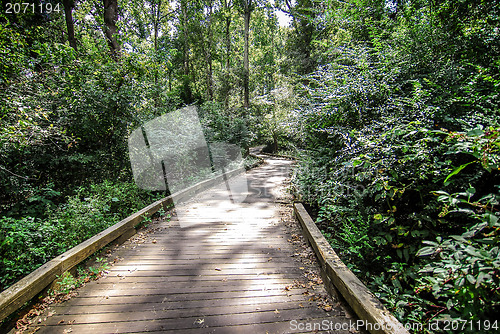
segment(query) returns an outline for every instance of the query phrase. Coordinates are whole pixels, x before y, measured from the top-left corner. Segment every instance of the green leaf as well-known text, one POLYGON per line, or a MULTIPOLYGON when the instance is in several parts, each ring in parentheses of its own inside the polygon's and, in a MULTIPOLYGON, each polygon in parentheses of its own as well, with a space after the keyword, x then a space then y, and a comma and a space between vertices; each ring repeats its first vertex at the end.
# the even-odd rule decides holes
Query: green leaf
POLYGON ((446 304, 447 309, 450 310, 453 308, 453 300, 451 299, 449 299, 446 304))
POLYGON ((434 248, 432 247, 423 247, 418 251, 416 255, 419 256, 428 256, 433 254, 434 252, 434 248))
POLYGON ((480 136, 484 134, 484 131, 480 129, 474 129, 472 130, 468 132, 467 131, 467 136, 480 136))
POLYGON ((448 180, 449 179, 453 176, 457 174, 466 167, 471 164, 476 162, 477 161, 473 161, 462 165, 458 167, 452 172, 447 176, 444 182, 446 184, 448 180))

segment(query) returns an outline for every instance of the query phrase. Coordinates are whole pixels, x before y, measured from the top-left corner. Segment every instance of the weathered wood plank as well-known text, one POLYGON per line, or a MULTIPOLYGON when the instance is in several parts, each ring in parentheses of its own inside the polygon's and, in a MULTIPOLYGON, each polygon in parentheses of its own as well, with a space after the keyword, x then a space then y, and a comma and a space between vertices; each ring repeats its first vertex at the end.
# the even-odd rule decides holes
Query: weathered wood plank
MULTIPOLYGON (((245 313, 259 311, 271 311, 287 309, 299 309, 304 308, 304 303, 299 301, 286 301, 288 302, 272 301, 268 302, 260 301, 258 303, 246 304, 239 304, 237 300, 230 300, 224 305, 215 304, 213 305, 195 305, 198 307, 193 307, 194 304, 189 307, 177 307, 184 305, 179 305, 174 308, 171 304, 167 305, 163 303, 151 304, 144 304, 130 305, 126 304, 112 305, 79 306, 69 307, 54 307, 53 310, 58 317, 63 317, 67 315, 92 314, 121 313, 148 312, 159 310, 167 311, 163 318, 174 318, 194 316, 201 314, 221 315, 235 313, 245 313)), ((326 314, 331 315, 338 315, 343 316, 344 314, 338 310, 333 311, 326 314)), ((52 324, 59 320, 51 319, 52 324)))
MULTIPOLYGON (((220 316, 233 315, 240 316, 246 314, 252 316, 252 313, 262 314, 265 312, 270 312, 279 315, 283 312, 289 312, 303 318, 311 316, 321 317, 325 315, 325 311, 318 309, 301 307, 298 302, 291 302, 289 303, 276 303, 260 305, 241 305, 225 306, 205 307, 202 305, 196 308, 186 309, 168 309, 160 307, 156 309, 140 310, 130 308, 124 312, 96 312, 65 314, 56 314, 51 317, 49 325, 58 323, 62 320, 76 324, 108 323, 126 321, 140 321, 166 319, 176 319, 180 321, 185 318, 208 316, 220 316)), ((328 313, 329 317, 341 317, 346 315, 337 309, 328 313)))
MULTIPOLYGON (((74 332, 81 333, 86 333, 88 328, 100 332, 125 332, 129 333, 140 332, 147 332, 157 330, 177 330, 194 328, 198 328, 202 331, 209 332, 211 328, 216 328, 241 325, 252 325, 258 323, 265 324, 269 324, 277 322, 283 322, 300 319, 324 318, 325 312, 321 310, 312 308, 302 308, 298 309, 289 309, 268 311, 236 314, 234 313, 218 315, 205 315, 200 312, 197 316, 183 317, 175 319, 161 317, 164 312, 162 310, 156 311, 156 319, 153 321, 148 317, 141 319, 136 317, 136 313, 119 313, 116 318, 108 314, 98 315, 94 314, 86 315, 74 315, 66 318, 64 322, 59 325, 49 326, 45 327, 43 332, 49 332, 54 330, 54 327, 71 327, 74 332), (115 321, 108 321, 110 317, 115 321), (73 322, 67 325, 66 322, 73 322)), ((345 322, 349 319, 340 316, 336 317, 328 317, 333 322, 345 322)))
MULTIPOLYGON (((145 310, 163 308, 174 310, 180 310, 195 309, 200 307, 200 300, 172 301, 153 301, 145 303, 134 300, 130 303, 125 303, 115 299, 113 303, 107 303, 109 304, 94 302, 98 299, 86 299, 82 300, 77 298, 68 301, 62 305, 56 305, 51 308, 58 314, 64 314, 67 312, 71 315, 75 310, 87 309, 88 311, 83 313, 101 312, 99 313, 112 312, 124 312, 137 309, 141 309, 145 310)), ((306 306, 313 302, 304 302, 304 296, 300 295, 278 296, 254 296, 250 298, 225 299, 223 306, 252 305, 258 308, 260 304, 280 303, 298 303, 306 306)), ((222 305, 218 299, 203 300, 203 307, 213 308, 222 305)))

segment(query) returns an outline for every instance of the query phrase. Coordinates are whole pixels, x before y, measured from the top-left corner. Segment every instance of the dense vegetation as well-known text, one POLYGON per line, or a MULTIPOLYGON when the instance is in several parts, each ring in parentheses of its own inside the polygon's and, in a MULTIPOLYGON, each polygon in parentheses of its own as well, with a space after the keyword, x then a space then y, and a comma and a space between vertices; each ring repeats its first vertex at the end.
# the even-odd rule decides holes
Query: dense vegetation
POLYGON ((332 244, 351 267, 404 323, 417 322, 426 326, 437 319, 492 320, 499 311, 500 289, 499 210, 499 148, 500 35, 498 29, 500 6, 495 1, 396 1, 389 8, 379 1, 359 1, 344 3, 333 1, 317 10, 327 15, 319 15, 314 23, 320 28, 314 39, 319 46, 317 56, 319 67, 303 79, 307 80, 300 93, 304 102, 298 110, 295 129, 303 133, 301 160, 294 182, 302 199, 317 208, 317 221, 332 244))
POLYGON ((500 4, 492 0, 369 0, 329 1, 181 0, 174 2, 155 0, 39 1, 35 11, 7 13, 5 0, 0 18, 0 232, 0 290, 51 258, 165 194, 139 190, 133 182, 126 141, 129 133, 149 120, 188 104, 197 104, 207 141, 224 141, 242 146, 244 154, 251 145, 266 144, 268 150, 295 154, 299 160, 292 182, 297 198, 310 205, 317 222, 340 256, 402 322, 427 324, 446 317, 467 320, 493 320, 500 310, 499 179, 500 4), (285 13, 291 23, 278 25, 277 13, 285 13))

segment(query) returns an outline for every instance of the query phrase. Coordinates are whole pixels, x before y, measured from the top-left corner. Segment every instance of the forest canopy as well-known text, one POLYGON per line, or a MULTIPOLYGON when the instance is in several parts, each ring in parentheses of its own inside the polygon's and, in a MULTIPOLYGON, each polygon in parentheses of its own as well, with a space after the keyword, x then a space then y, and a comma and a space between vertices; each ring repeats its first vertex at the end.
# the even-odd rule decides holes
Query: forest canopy
POLYGON ((500 311, 499 187, 500 21, 500 4, 493 0, 193 0, 130 0, 94 0, 2 1, 0 28, 0 290, 7 287, 42 264, 166 194, 142 190, 134 185, 126 141, 132 131, 149 121, 187 105, 196 105, 207 142, 222 141, 241 146, 244 155, 250 146, 265 145, 265 151, 294 156, 297 160, 292 179, 295 198, 306 203, 316 222, 339 255, 401 321, 426 324, 437 319, 492 320, 500 311))

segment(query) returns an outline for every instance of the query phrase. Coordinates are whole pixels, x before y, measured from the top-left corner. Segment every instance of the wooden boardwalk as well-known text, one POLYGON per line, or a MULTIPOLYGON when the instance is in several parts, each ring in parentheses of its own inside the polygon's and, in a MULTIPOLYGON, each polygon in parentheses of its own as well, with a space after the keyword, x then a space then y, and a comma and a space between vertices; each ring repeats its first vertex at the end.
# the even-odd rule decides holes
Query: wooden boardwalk
POLYGON ((354 330, 333 330, 355 322, 342 305, 328 296, 321 281, 313 253, 303 240, 299 225, 292 216, 291 199, 284 189, 291 163, 283 159, 269 158, 265 164, 246 173, 250 193, 241 204, 221 199, 227 198, 226 184, 207 190, 176 209, 184 221, 180 222, 174 217, 170 220, 159 220, 149 225, 149 233, 139 233, 108 256, 110 260, 117 260, 106 276, 79 289, 77 296, 61 304, 52 305, 30 329, 39 333, 127 333, 150 332, 199 333, 356 333, 354 330), (311 330, 308 326, 315 326, 321 330, 311 330))

